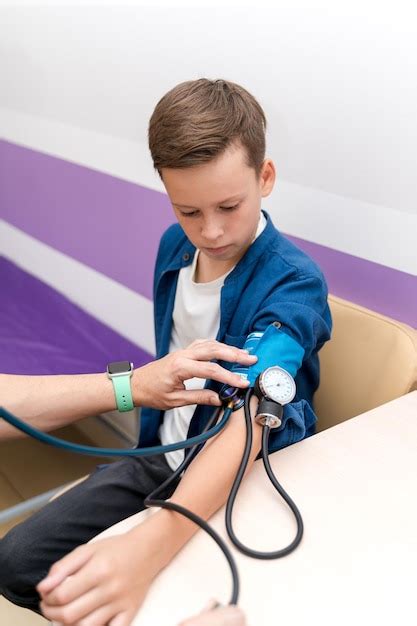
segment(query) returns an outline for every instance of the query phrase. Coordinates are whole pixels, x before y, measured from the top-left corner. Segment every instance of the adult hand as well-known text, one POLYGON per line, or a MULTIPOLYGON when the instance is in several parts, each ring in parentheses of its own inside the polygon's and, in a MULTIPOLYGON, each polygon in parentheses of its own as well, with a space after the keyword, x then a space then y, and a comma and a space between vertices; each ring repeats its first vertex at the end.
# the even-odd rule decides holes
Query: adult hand
POLYGON ((166 410, 175 407, 194 404, 218 405, 222 404, 216 392, 205 389, 186 390, 184 381, 195 377, 203 379, 209 379, 228 384, 235 387, 246 388, 249 384, 239 376, 211 361, 219 360, 246 365, 253 365, 258 358, 241 349, 223 344, 214 340, 196 340, 185 349, 174 352, 160 359, 135 370, 132 379, 133 398, 136 405, 157 408, 166 410))

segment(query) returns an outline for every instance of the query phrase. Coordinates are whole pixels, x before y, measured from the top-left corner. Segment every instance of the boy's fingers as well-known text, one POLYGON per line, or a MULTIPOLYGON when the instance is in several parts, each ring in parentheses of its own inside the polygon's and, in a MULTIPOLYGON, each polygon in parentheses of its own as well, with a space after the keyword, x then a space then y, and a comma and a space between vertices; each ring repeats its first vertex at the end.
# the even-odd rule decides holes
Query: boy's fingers
POLYGON ((68 576, 74 573, 88 561, 91 556, 87 550, 75 550, 59 561, 52 566, 46 578, 45 578, 35 587, 40 594, 47 594, 64 580, 68 576))
POLYGON ((43 598, 46 604, 50 606, 59 606, 80 601, 80 598, 86 597, 86 594, 96 588, 98 581, 97 573, 95 569, 91 567, 92 563, 89 563, 77 572, 76 575, 70 575, 57 587, 48 593, 43 593, 43 598))

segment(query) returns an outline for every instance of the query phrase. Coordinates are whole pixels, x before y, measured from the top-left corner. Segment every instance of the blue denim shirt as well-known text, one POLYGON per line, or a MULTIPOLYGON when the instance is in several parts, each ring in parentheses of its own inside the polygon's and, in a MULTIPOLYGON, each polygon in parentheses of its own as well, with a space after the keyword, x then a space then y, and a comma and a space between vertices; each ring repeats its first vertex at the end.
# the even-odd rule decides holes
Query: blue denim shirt
MULTIPOLYGON (((221 292, 220 309, 220 325, 216 340, 242 348, 248 334, 254 331, 264 331, 272 322, 281 321, 281 329, 305 349, 303 360, 295 378, 297 392, 294 402, 285 406, 281 428, 272 430, 269 442, 271 452, 288 445, 314 433, 316 417, 312 408, 313 395, 319 384, 319 363, 317 353, 326 340, 330 338, 331 318, 327 300, 327 285, 319 268, 309 257, 278 232, 268 214, 264 212, 267 222, 265 229, 253 243, 233 270, 226 278, 221 292)), ((192 263, 195 248, 188 239, 179 224, 173 224, 164 234, 160 243, 154 275, 154 316, 157 358, 165 356, 169 350, 172 326, 172 319, 178 275, 181 268, 192 263)), ((141 414, 140 446, 156 444, 158 438, 158 430, 164 415, 163 411, 143 407, 141 414)), ((213 410, 212 406, 197 406, 191 422, 188 435, 192 436, 201 431, 213 410)), ((219 391, 220 384, 209 380, 206 386, 219 391)), ((231 364, 221 362, 222 366, 230 368, 231 364)))

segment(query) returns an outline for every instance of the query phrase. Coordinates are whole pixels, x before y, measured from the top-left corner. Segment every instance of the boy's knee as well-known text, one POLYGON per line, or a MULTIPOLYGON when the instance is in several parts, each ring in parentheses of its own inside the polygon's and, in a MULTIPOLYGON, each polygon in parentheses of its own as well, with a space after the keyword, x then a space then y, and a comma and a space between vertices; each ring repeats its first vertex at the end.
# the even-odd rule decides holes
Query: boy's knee
POLYGON ((7 599, 16 604, 30 608, 36 609, 39 598, 35 588, 38 583, 46 574, 43 569, 41 570, 37 561, 33 542, 24 528, 17 526, 10 531, 4 538, 0 539, 0 595, 4 595, 7 599))

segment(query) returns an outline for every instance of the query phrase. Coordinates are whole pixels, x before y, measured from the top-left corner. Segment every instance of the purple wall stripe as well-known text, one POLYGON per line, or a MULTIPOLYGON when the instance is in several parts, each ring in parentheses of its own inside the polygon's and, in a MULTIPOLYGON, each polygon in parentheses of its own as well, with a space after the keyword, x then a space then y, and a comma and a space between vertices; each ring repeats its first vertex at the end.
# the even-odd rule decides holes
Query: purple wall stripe
POLYGON ((0 141, 0 217, 37 239, 89 266, 146 297, 152 299, 152 278, 157 249, 161 234, 175 219, 168 199, 166 195, 79 165, 4 141, 0 141))
MULTIPOLYGON (((168 198, 164 194, 79 165, 4 141, 0 141, 0 217, 36 238, 95 269, 122 284, 151 299, 153 266, 160 236, 174 218, 168 198)), ((330 291, 337 295, 417 327, 417 277, 344 253, 293 237, 289 238, 317 261, 327 278, 330 291)))
POLYGON ((0 256, 0 282, 2 289, 0 312, 0 372, 26 375, 69 374, 104 372, 108 362, 119 360, 132 360, 136 368, 152 360, 152 356, 74 304, 61 294, 43 282, 4 258, 0 256))
POLYGON ((340 297, 376 311, 417 328, 417 276, 403 272, 313 243, 291 236, 287 237, 308 254, 318 263, 326 277, 330 292, 340 297))

